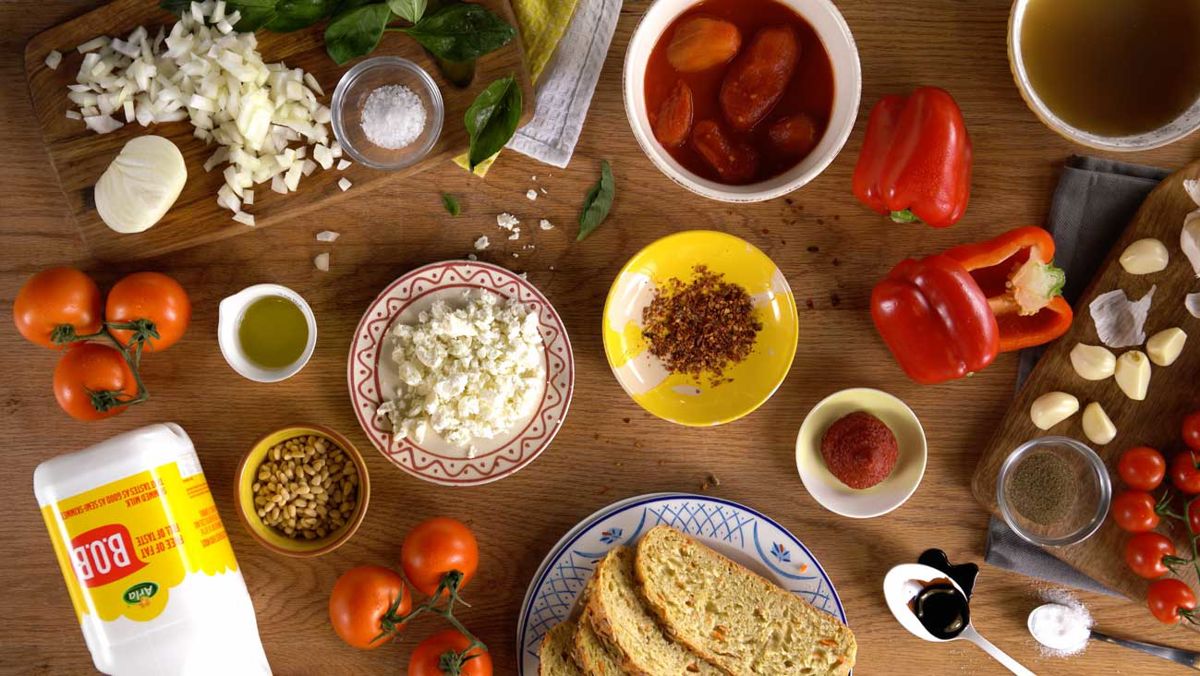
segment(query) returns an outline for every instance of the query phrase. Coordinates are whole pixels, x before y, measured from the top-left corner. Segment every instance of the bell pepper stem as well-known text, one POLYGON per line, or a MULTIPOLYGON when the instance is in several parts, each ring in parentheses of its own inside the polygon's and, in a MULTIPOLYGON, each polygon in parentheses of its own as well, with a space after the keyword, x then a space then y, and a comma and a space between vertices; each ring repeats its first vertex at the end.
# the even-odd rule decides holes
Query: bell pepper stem
POLYGON ((890 216, 891 220, 896 223, 914 223, 921 222, 919 218, 909 209, 905 209, 898 211, 891 211, 890 216))

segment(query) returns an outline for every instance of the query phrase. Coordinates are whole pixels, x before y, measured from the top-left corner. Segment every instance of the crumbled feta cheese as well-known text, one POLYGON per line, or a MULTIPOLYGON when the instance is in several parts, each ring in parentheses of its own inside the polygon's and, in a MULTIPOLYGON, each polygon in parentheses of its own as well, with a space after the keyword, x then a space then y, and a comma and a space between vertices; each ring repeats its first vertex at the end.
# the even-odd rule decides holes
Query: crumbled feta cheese
POLYGON ((420 313, 415 324, 398 324, 392 331, 392 357, 396 365, 399 384, 394 397, 381 406, 376 415, 389 418, 397 439, 410 438, 421 444, 430 430, 450 443, 466 449, 469 458, 472 439, 493 439, 501 436, 534 410, 544 389, 545 367, 537 314, 514 300, 505 300, 487 291, 478 294, 464 293, 462 307, 452 308, 444 301, 435 301, 430 310, 420 313))
POLYGON ((498 227, 510 231, 521 222, 518 219, 510 213, 505 212, 500 214, 496 217, 498 227))
POLYGON ((509 240, 518 240, 520 237, 520 227, 514 227, 511 233, 508 237, 509 240))
POLYGON ((538 192, 532 188, 527 191, 526 196, 530 201, 535 201, 538 197, 538 192))
POLYGON ((552 230, 555 226, 547 219, 541 219, 539 222, 539 227, 543 230, 552 230))
POLYGON ((477 251, 481 251, 487 249, 490 245, 489 239, 486 235, 478 238, 474 243, 474 247, 477 251))
POLYGON ((473 254, 468 254, 467 259, 471 261, 478 261, 478 257, 477 255, 472 253, 473 254))

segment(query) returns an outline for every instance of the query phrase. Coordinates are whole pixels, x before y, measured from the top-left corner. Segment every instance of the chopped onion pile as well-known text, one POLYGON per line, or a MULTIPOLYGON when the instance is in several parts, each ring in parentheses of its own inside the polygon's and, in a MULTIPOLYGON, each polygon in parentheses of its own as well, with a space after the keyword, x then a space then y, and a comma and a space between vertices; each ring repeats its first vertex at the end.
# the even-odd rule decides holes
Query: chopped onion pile
POLYGON ((135 121, 145 127, 156 122, 191 121, 196 138, 221 146, 203 165, 206 172, 226 162, 225 183, 218 192, 217 204, 234 212, 234 220, 252 226, 255 219, 241 208, 254 202, 251 186, 269 182, 273 191, 286 194, 297 189, 301 177, 311 174, 319 165, 327 170, 343 153, 337 141, 330 142, 330 109, 316 100, 321 88, 311 74, 278 63, 265 64, 257 50, 254 33, 238 33, 232 29, 241 17, 237 11, 227 14, 224 0, 194 2, 168 33, 162 27, 153 38, 143 26, 136 29, 125 40, 100 36, 77 47, 84 56, 76 84, 70 85, 69 99, 77 105, 85 125, 98 133, 108 133, 135 121), (306 157, 307 145, 313 145, 312 160, 306 157), (291 142, 302 142, 298 147, 288 147, 291 142))

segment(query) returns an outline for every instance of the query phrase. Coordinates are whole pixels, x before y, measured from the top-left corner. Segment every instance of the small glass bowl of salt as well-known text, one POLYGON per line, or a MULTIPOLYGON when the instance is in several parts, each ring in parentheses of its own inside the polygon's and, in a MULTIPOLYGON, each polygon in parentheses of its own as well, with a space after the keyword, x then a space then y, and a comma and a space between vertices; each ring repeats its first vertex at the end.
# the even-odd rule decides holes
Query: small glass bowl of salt
POLYGON ((332 98, 332 124, 335 137, 352 160, 373 168, 385 170, 399 170, 413 165, 428 155, 440 137, 444 115, 444 106, 441 94, 435 82, 426 71, 412 61, 394 56, 381 56, 364 60, 346 72, 338 83, 332 98))

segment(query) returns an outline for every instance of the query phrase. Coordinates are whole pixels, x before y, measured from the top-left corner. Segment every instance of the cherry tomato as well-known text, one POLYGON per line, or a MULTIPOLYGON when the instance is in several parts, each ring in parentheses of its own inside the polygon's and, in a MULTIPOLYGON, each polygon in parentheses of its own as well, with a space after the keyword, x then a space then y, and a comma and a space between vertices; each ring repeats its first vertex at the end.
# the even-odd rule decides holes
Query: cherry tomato
POLYGON ((1135 533, 1147 532, 1155 529, 1159 523, 1160 517, 1155 511, 1156 501, 1149 493, 1143 491, 1127 490, 1117 495, 1113 500, 1111 506, 1111 512, 1115 521, 1120 528, 1128 532, 1135 533))
POLYGON ((1152 582, 1148 590, 1148 605, 1151 611, 1160 622, 1173 625, 1178 624, 1184 616, 1190 619, 1191 611, 1197 607, 1196 596, 1186 583, 1174 578, 1167 578, 1152 582))
MULTIPOLYGON (((425 639, 414 649, 410 657, 408 668, 408 676, 445 676, 455 673, 465 676, 492 676, 493 667, 490 655, 486 650, 477 646, 465 655, 467 659, 459 664, 459 671, 441 669, 443 655, 461 655, 470 645, 470 640, 456 629, 445 629, 425 639)), ((454 662, 456 657, 447 657, 448 662, 454 662)))
POLYGON ((1200 463, 1200 452, 1184 450, 1176 454, 1171 463, 1171 480, 1176 488, 1186 494, 1193 495, 1200 493, 1200 467, 1196 466, 1200 463))
MULTIPOLYGON (((139 272, 124 277, 113 286, 109 293, 105 310, 105 318, 110 324, 132 322, 136 320, 149 320, 158 337, 148 337, 147 347, 153 350, 164 350, 175 344, 183 335, 188 326, 191 316, 191 304, 188 296, 180 284, 168 276, 153 272, 139 272)), ((124 345, 128 345, 135 334, 134 330, 110 329, 114 337, 124 345)))
POLYGON ((1166 463, 1161 453, 1152 448, 1143 446, 1127 449, 1120 457, 1118 463, 1118 473, 1124 483, 1131 488, 1146 491, 1152 491, 1160 485, 1166 472, 1166 463))
POLYGON ((1200 410, 1191 413, 1185 417, 1182 426, 1182 436, 1183 440, 1188 447, 1195 451, 1200 451, 1200 410))
POLYGON ((463 574, 458 587, 460 591, 471 580, 477 570, 479 553, 477 540, 468 527, 457 520, 445 517, 436 517, 417 525, 403 541, 401 553, 401 562, 405 575, 414 588, 426 595, 434 595, 445 573, 456 570, 463 574))
POLYGON ((1163 561, 1164 557, 1176 557, 1176 548, 1170 539, 1163 535, 1155 532, 1145 532, 1133 535, 1126 544, 1125 551, 1125 559, 1130 568, 1139 576, 1149 579, 1155 579, 1168 574, 1170 570, 1163 561))
POLYGON ((62 348, 52 338, 59 327, 70 327, 77 336, 97 333, 101 327, 101 295, 98 287, 90 277, 75 269, 62 267, 43 270, 27 280, 18 293, 13 305, 14 322, 19 333, 26 339, 35 344, 52 348, 62 348))
POLYGON ((86 421, 102 419, 121 414, 128 405, 117 405, 119 401, 130 401, 138 395, 137 383, 131 368, 120 351, 108 345, 90 342, 72 344, 61 357, 55 369, 53 380, 53 387, 56 399, 60 407, 73 418, 86 421))
POLYGON ((1188 528, 1193 535, 1200 534, 1200 498, 1194 498, 1188 502, 1186 509, 1186 517, 1188 524, 1188 528))
POLYGON ((396 632, 402 630, 404 625, 397 625, 391 620, 410 612, 412 604, 411 596, 401 576, 396 572, 382 566, 366 565, 347 570, 335 583, 329 602, 330 621, 335 631, 347 644, 360 649, 374 649, 388 642, 396 632), (392 609, 398 598, 400 602, 392 609))

